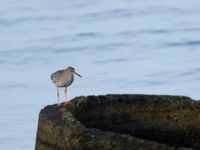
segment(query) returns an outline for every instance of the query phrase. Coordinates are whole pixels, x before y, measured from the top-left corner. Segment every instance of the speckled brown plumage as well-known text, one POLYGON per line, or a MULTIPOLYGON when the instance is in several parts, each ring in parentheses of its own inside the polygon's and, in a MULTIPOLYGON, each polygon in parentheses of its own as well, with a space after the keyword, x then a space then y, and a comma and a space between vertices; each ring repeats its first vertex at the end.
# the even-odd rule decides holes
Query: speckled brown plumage
POLYGON ((74 74, 75 74, 80 77, 82 76, 80 75, 77 73, 76 73, 74 68, 72 67, 68 67, 67 69, 59 70, 51 74, 51 78, 52 82, 56 85, 57 89, 57 94, 58 102, 58 106, 60 103, 60 99, 59 88, 60 88, 64 87, 65 89, 65 105, 67 105, 71 103, 67 102, 67 87, 71 85, 73 83, 74 79, 74 74))

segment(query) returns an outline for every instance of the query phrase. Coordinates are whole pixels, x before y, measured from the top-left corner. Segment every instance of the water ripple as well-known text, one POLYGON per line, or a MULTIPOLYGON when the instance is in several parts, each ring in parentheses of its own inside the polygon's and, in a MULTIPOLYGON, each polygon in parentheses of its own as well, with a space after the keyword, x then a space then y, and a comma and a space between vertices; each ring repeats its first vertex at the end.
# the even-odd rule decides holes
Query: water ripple
POLYGON ((126 58, 116 58, 114 59, 104 59, 95 61, 95 63, 99 64, 103 64, 112 63, 125 62, 129 60, 126 58))
POLYGON ((79 47, 64 48, 57 48, 52 51, 55 53, 62 53, 71 52, 84 51, 92 49, 91 48, 87 46, 81 46, 79 47))
POLYGON ((20 89, 18 88, 24 89, 28 87, 29 87, 28 84, 19 83, 13 84, 15 83, 12 84, 0 85, 0 89, 20 89))
POLYGON ((122 18, 131 16, 133 13, 134 12, 130 9, 115 9, 111 10, 103 11, 99 12, 89 13, 88 15, 84 16, 83 15, 84 19, 92 21, 93 20, 101 20, 113 18, 122 18))
POLYGON ((40 22, 40 21, 44 22, 48 20, 48 21, 52 20, 53 21, 57 21, 65 19, 67 19, 66 17, 60 16, 35 16, 37 17, 31 16, 31 17, 29 16, 27 17, 23 17, 19 18, 11 19, 6 18, 0 19, 0 26, 10 26, 19 24, 27 22, 40 22))
MULTIPOLYGON (((119 36, 126 36, 130 37, 143 34, 171 34, 185 32, 190 32, 188 33, 195 32, 199 32, 200 30, 200 28, 185 28, 179 29, 163 28, 158 28, 156 29, 150 29, 138 30, 132 31, 134 30, 129 30, 121 31, 116 34, 119 36)), ((191 41, 195 43, 196 42, 198 41, 191 41)))
POLYGON ((128 46, 128 47, 132 45, 133 44, 127 43, 121 43, 117 42, 119 43, 107 43, 99 45, 97 45, 96 44, 95 49, 99 50, 97 49, 102 50, 106 50, 112 48, 119 48, 123 47, 123 48, 128 46))
POLYGON ((82 32, 84 33, 79 33, 74 36, 81 37, 96 37, 100 35, 99 33, 95 32, 82 32))
POLYGON ((182 77, 194 75, 199 75, 200 73, 200 68, 194 68, 196 69, 189 70, 175 75, 175 77, 182 77))
POLYGON ((162 45, 165 47, 175 47, 188 46, 200 46, 200 40, 191 40, 193 41, 188 41, 176 42, 172 42, 162 45))
POLYGON ((129 84, 133 85, 146 86, 144 87, 149 86, 158 86, 168 84, 168 83, 164 81, 154 80, 142 80, 140 81, 133 81, 129 82, 129 84))

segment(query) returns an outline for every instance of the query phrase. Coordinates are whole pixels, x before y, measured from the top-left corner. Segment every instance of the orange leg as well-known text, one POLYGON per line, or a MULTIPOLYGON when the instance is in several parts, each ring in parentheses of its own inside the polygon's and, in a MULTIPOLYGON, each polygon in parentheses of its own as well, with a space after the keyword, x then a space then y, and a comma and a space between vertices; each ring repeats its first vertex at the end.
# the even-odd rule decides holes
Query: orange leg
POLYGON ((57 101, 58 103, 56 104, 60 105, 60 99, 59 88, 57 86, 57 101))
POLYGON ((67 88, 66 86, 64 91, 65 97, 65 99, 64 106, 67 106, 71 104, 71 102, 67 101, 67 88))

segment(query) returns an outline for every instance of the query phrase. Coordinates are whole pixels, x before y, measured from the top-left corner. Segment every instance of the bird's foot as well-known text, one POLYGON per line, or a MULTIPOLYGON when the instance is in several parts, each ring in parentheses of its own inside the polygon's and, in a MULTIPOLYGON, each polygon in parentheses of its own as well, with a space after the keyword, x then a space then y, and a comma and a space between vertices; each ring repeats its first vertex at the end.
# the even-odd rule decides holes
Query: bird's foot
POLYGON ((68 106, 71 105, 72 102, 68 101, 66 101, 65 103, 64 101, 64 106, 68 106))

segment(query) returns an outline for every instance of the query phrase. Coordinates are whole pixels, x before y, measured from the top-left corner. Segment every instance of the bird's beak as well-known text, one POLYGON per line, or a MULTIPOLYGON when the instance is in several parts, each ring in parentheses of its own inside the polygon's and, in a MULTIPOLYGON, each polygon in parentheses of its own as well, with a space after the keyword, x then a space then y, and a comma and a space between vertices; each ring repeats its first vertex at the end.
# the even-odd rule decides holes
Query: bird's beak
POLYGON ((81 78, 83 77, 79 74, 75 72, 73 73, 75 74, 81 78))

